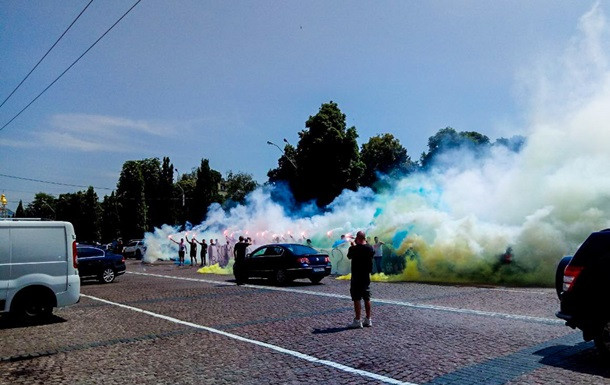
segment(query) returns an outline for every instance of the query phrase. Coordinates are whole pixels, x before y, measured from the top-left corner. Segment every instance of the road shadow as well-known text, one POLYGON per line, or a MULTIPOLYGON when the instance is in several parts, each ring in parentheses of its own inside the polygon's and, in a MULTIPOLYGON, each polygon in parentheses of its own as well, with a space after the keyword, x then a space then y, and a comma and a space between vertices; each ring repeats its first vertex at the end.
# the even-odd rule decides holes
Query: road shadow
POLYGON ((332 328, 318 329, 313 329, 315 330, 311 333, 314 334, 329 334, 347 331, 347 330, 351 330, 347 327, 330 327, 332 328))
POLYGON ((66 322, 67 320, 56 315, 52 315, 46 319, 36 320, 25 320, 9 315, 3 315, 0 319, 0 330, 12 329, 19 328, 24 328, 36 326, 40 326, 49 325, 66 322))
MULTIPOLYGON (((313 287, 317 286, 324 285, 324 281, 317 283, 313 283, 308 280, 294 280, 284 284, 279 285, 272 280, 268 279, 260 278, 248 278, 247 284, 257 285, 258 286, 281 287, 313 287)), ((230 282, 236 282, 233 278, 230 282)))
POLYGON ((573 346, 561 345, 551 346, 537 351, 533 353, 542 357, 540 363, 546 365, 556 367, 575 372, 592 375, 600 376, 606 378, 610 378, 610 357, 599 353, 592 342, 581 342, 573 346))

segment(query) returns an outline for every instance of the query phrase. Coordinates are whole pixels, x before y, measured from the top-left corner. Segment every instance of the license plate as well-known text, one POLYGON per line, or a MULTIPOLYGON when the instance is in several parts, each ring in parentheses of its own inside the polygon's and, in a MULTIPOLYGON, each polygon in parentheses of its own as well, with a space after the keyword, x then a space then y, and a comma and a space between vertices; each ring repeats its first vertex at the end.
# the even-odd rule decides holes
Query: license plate
POLYGON ((313 272, 324 272, 325 269, 323 268, 313 268, 313 272))

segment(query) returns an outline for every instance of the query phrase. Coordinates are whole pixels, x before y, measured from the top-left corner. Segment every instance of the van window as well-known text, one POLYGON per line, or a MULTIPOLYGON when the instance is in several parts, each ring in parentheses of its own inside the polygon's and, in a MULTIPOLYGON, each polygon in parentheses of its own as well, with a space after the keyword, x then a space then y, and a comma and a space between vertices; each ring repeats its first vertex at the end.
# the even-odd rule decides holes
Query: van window
POLYGON ((61 260, 67 260, 66 237, 65 229, 62 227, 56 227, 44 228, 43 232, 40 227, 35 228, 11 228, 12 256, 19 256, 19 260, 13 260, 12 263, 42 262, 52 260, 56 261, 61 260))

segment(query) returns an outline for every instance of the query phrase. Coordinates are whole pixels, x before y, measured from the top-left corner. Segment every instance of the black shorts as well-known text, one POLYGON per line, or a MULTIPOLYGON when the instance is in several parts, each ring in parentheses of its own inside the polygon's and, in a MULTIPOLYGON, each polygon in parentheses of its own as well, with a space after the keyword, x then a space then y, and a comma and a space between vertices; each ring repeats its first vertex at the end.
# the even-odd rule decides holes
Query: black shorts
POLYGON ((353 301, 359 301, 363 299, 366 301, 369 301, 371 297, 370 282, 352 282, 350 288, 350 294, 353 301))

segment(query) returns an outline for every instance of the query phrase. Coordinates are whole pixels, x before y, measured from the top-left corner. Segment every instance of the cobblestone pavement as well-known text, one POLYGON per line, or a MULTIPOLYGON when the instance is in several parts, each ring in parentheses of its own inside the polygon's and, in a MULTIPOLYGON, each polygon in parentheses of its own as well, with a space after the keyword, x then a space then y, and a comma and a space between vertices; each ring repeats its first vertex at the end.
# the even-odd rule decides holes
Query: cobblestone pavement
POLYGON ((610 361, 598 355, 592 344, 583 342, 580 333, 565 326, 553 316, 559 304, 553 289, 482 287, 412 283, 372 283, 374 327, 354 330, 345 327, 354 316, 349 295, 349 282, 328 277, 316 285, 301 280, 284 287, 277 287, 264 280, 250 281, 248 285, 236 286, 230 276, 197 273, 195 268, 179 267, 171 263, 148 265, 129 260, 127 273, 111 284, 87 282, 81 287, 82 299, 77 305, 55 310, 53 319, 43 324, 27 326, 15 324, 6 317, 0 318, 0 384, 386 384, 576 384, 610 384, 610 361))

